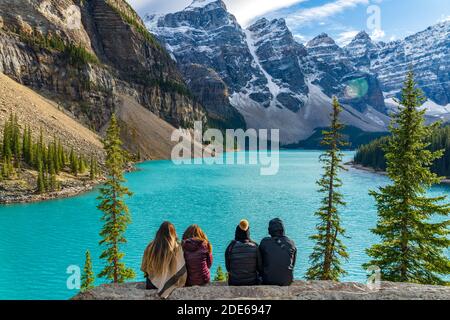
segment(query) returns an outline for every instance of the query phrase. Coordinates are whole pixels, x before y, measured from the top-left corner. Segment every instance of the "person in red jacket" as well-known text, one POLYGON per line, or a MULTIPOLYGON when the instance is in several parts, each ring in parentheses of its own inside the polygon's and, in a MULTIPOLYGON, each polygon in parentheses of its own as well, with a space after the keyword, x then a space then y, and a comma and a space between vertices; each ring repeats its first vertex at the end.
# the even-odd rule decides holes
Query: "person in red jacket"
POLYGON ((212 254, 212 247, 207 237, 198 225, 190 225, 183 235, 183 239, 182 246, 184 253, 188 275, 187 279, 186 286, 201 286, 210 282, 210 268, 211 268, 213 259, 212 254))

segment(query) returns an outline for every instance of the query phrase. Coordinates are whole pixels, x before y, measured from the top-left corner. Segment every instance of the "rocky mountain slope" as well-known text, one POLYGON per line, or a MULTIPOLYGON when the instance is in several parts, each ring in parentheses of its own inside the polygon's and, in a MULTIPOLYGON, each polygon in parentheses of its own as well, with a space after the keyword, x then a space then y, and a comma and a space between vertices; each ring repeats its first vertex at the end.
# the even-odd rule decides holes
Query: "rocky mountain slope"
POLYGON ((296 42, 283 19, 269 20, 262 18, 246 29, 240 26, 221 0, 196 0, 182 11, 165 15, 146 15, 144 21, 149 30, 157 36, 181 67, 194 65, 214 70, 226 85, 230 102, 244 117, 248 127, 259 128, 279 128, 283 144, 291 144, 307 138, 319 127, 326 127, 329 123, 329 107, 332 95, 337 96, 344 105, 343 119, 345 123, 368 132, 385 132, 389 121, 388 112, 393 107, 391 98, 398 93, 409 65, 413 64, 418 74, 419 82, 434 106, 446 104, 448 91, 448 56, 449 48, 448 23, 443 23, 402 41, 390 43, 374 43, 365 32, 358 34, 352 42, 344 48, 339 47, 334 40, 324 33, 304 45, 296 42))
POLYGON ((26 124, 30 127, 34 135, 34 139, 38 139, 42 127, 43 135, 46 144, 53 141, 56 138, 64 142, 66 148, 74 148, 76 151, 85 155, 94 155, 99 159, 103 158, 103 151, 102 144, 98 135, 81 124, 71 117, 56 103, 38 94, 32 90, 20 84, 1 73, 0 74, 0 123, 3 124, 13 112, 17 115, 19 124, 23 125, 26 124))
MULTIPOLYGON (((55 102, 51 101, 0 73, 0 133, 3 137, 4 122, 14 113, 17 117, 22 131, 26 125, 31 129, 33 141, 38 141, 42 129, 43 142, 47 144, 57 140, 62 141, 66 152, 73 149, 76 154, 82 154, 88 159, 91 155, 102 162, 104 158, 103 146, 98 135, 81 124, 55 102)), ((99 181, 93 181, 82 175, 75 177, 62 171, 58 178, 62 188, 58 191, 41 194, 36 193, 36 187, 37 171, 29 170, 26 166, 16 170, 17 177, 7 180, 0 177, 0 203, 10 203, 35 201, 70 196, 83 192, 92 188, 99 181)))
MULTIPOLYGON (((174 127, 189 127, 197 120, 207 122, 204 108, 194 100, 174 62, 166 51, 146 29, 141 20, 131 7, 124 0, 91 0, 87 1, 71 0, 1 0, 0 5, 0 71, 19 82, 50 98, 75 115, 78 120, 97 131, 104 127, 113 112, 123 105, 123 96, 127 97, 148 110, 147 116, 151 119, 153 114, 174 127)), ((142 156, 151 156, 151 150, 145 149, 142 156)), ((138 132, 146 128, 135 127, 138 132)), ((131 149, 136 150, 135 146, 127 146, 131 149)))

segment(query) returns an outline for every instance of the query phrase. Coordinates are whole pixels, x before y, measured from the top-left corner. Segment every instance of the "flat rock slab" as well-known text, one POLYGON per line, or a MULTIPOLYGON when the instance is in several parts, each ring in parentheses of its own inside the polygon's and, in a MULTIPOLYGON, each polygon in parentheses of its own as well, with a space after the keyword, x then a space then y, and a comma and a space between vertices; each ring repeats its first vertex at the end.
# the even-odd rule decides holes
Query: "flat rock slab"
MULTIPOLYGON (((379 289, 370 289, 367 285, 359 283, 340 283, 321 281, 314 281, 310 282, 296 281, 291 287, 262 286, 242 287, 232 287, 222 283, 215 283, 202 287, 179 288, 174 291, 168 300, 286 300, 450 300, 450 287, 421 285, 414 284, 382 282, 379 289)), ((155 290, 145 290, 145 283, 129 283, 118 285, 103 285, 74 297, 73 300, 160 300, 155 290)))

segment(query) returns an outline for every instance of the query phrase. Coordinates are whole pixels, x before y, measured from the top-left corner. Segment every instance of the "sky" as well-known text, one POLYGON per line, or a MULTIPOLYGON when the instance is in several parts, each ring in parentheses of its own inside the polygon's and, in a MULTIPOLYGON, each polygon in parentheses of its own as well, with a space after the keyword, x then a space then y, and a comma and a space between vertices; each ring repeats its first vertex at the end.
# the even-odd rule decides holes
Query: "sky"
MULTIPOLYGON (((400 39, 420 31, 441 21, 450 20, 450 0, 444 0, 223 0, 226 4, 229 11, 234 14, 241 25, 245 27, 261 17, 271 18, 284 18, 292 32, 298 41, 304 43, 321 33, 326 33, 333 37, 340 45, 346 45, 360 31, 364 30, 371 35, 375 41, 390 41, 400 39)), ((164 13, 180 11, 190 4, 193 0, 127 0, 142 15, 149 13, 164 13)))

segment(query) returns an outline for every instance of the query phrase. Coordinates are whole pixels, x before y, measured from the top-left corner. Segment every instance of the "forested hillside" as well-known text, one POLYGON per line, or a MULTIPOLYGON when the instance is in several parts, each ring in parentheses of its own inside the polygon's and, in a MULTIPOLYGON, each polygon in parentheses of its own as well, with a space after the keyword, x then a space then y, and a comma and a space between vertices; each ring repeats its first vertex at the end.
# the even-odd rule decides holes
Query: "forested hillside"
MULTIPOLYGON (((389 137, 382 137, 368 144, 359 147, 354 158, 354 163, 382 171, 386 170, 386 161, 384 155, 383 147, 388 141, 389 137)), ((436 160, 431 168, 433 172, 444 177, 450 177, 450 125, 442 128, 437 129, 433 135, 431 143, 429 147, 432 151, 443 149, 445 150, 444 156, 440 159, 436 160)))

